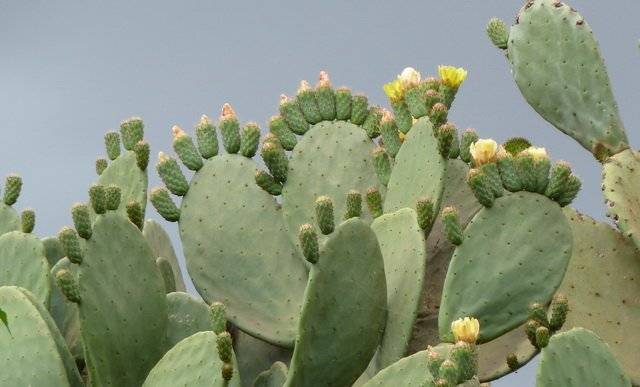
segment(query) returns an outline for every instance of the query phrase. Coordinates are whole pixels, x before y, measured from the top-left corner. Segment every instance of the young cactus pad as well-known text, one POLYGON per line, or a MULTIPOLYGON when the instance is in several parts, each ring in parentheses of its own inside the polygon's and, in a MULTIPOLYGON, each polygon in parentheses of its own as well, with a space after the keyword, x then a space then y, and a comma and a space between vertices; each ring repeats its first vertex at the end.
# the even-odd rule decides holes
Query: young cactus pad
POLYGON ((464 230, 464 241, 455 251, 446 275, 439 317, 439 330, 441 338, 445 341, 452 339, 449 335, 451 322, 465 316, 473 316, 480 320, 481 329, 479 343, 489 341, 524 323, 528 315, 528 306, 534 302, 548 302, 561 282, 571 254, 572 242, 571 229, 558 204, 541 195, 527 192, 519 192, 496 199, 493 207, 481 209, 464 230))
POLYGON ((507 57, 511 63, 513 76, 520 90, 531 106, 547 121, 576 140, 600 160, 628 148, 626 135, 610 85, 609 78, 597 43, 589 26, 580 14, 567 5, 555 0, 534 0, 528 2, 518 14, 517 22, 509 32, 507 57))
POLYGON ((209 307, 203 302, 190 294, 182 292, 171 292, 166 295, 168 315, 168 322, 166 332, 166 348, 170 349, 184 339, 196 333, 211 330, 211 319, 209 307))
POLYGON ((182 292, 186 291, 186 289, 176 254, 169 236, 159 223, 152 219, 145 220, 143 231, 142 229, 143 235, 147 241, 155 257, 162 257, 168 260, 171 265, 172 270, 176 286, 176 291, 182 292))
POLYGON ((19 214, 17 212, 12 206, 17 200, 20 194, 22 186, 22 179, 17 175, 10 175, 6 177, 2 201, 0 201, 0 235, 12 231, 20 230, 21 223, 19 214))

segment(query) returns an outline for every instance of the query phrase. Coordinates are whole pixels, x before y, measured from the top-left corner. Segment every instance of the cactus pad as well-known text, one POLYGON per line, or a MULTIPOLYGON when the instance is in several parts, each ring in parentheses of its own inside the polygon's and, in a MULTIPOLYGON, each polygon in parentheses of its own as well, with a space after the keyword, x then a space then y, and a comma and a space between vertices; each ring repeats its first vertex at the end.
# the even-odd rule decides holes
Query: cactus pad
POLYGON ((45 250, 45 255, 48 261, 50 266, 52 267, 61 259, 66 256, 63 248, 58 238, 56 237, 46 237, 41 240, 45 250))
POLYGON ((84 359, 84 353, 80 330, 79 314, 77 306, 74 302, 68 301, 55 282, 56 273, 60 270, 64 269, 70 271, 77 279, 77 266, 72 264, 67 258, 62 258, 51 268, 51 294, 49 312, 54 320, 60 332, 64 338, 70 351, 75 358, 84 359))
POLYGON ((611 353, 606 343, 591 331, 581 328, 575 328, 571 330, 555 335, 550 339, 548 346, 543 349, 536 379, 536 387, 576 386, 585 387, 596 386, 619 387, 631 387, 631 383, 611 353))
POLYGON ((0 203, 0 235, 12 231, 20 230, 20 217, 16 210, 12 207, 3 203, 0 203))
POLYGON ((270 342, 290 347, 295 337, 296 327, 307 277, 304 263, 285 231, 281 213, 274 198, 255 185, 256 164, 251 160, 239 155, 223 155, 207 160, 204 165, 192 178, 188 192, 182 201, 180 224, 180 232, 188 271, 200 295, 208 302, 221 301, 227 306, 229 320, 247 332, 270 342))
POLYGON ((0 298, 2 302, 2 307, 7 316, 8 329, 0 329, 0 357, 3 361, 3 370, 0 374, 0 385, 13 386, 58 386, 62 387, 82 385, 80 377, 64 341, 51 318, 44 307, 27 290, 13 286, 1 286, 0 291, 0 298))
POLYGON ((79 286, 82 300, 79 306, 83 340, 86 350, 86 360, 92 382, 96 384, 113 385, 139 385, 164 352, 164 337, 167 321, 167 309, 164 285, 155 264, 153 255, 139 229, 120 214, 111 211, 99 216, 94 224, 91 238, 86 241, 86 249, 79 273, 79 286))
POLYGON ((209 308, 206 304, 190 294, 179 292, 167 293, 168 322, 166 332, 166 348, 171 348, 184 339, 198 332, 211 331, 211 320, 209 308))
POLYGON ((563 328, 582 327, 591 330, 608 343, 612 352, 635 385, 640 383, 640 370, 638 366, 638 354, 637 350, 640 346, 640 336, 634 333, 640 331, 640 264, 640 250, 628 239, 607 224, 598 222, 567 207, 565 212, 573 230, 574 240, 573 254, 563 281, 558 291, 566 295, 569 301, 569 312, 563 328))
POLYGON ((386 319, 386 285, 383 258, 375 235, 369 226, 358 218, 352 218, 342 223, 329 237, 320 252, 319 261, 312 265, 296 339, 296 343, 286 386, 291 387, 317 386, 318 384, 339 386, 352 384, 366 368, 376 350, 382 336, 386 319), (337 302, 346 297, 350 302, 337 302))
MULTIPOLYGON (((292 350, 287 348, 278 347, 251 336, 238 329, 232 332, 234 338, 233 342, 234 350, 237 360, 239 373, 242 375, 242 386, 251 387, 258 376, 263 372, 268 370, 272 365, 279 364, 284 365, 284 376, 281 383, 276 387, 282 387, 286 378, 287 371, 286 364, 288 364, 292 355, 292 350)), ((276 373, 281 376, 281 371, 276 373)))
POLYGON ((50 274, 50 269, 49 264, 45 256, 45 251, 42 242, 36 236, 18 231, 13 231, 0 236, 0 285, 12 285, 19 286, 28 290, 36 296, 39 302, 48 307, 51 289, 50 274))
POLYGON ((423 350, 400 360, 379 372, 376 376, 366 383, 363 387, 374 387, 378 386, 383 387, 395 385, 400 386, 415 387, 419 387, 432 385, 434 381, 432 376, 427 367, 427 351, 423 350))
POLYGON ((234 374, 230 381, 225 381, 222 376, 221 369, 223 364, 218 355, 216 348, 216 334, 210 331, 197 333, 183 340, 164 355, 151 371, 142 386, 147 387, 202 386, 221 387, 240 387, 240 378, 237 372, 237 368, 234 364, 234 374))
POLYGON ((387 296, 388 316, 385 330, 377 357, 377 369, 384 368, 398 360, 406 354, 412 331, 421 301, 421 293, 423 287, 426 257, 424 232, 418 226, 415 212, 409 208, 405 208, 396 212, 383 215, 375 219, 371 226, 377 237, 384 260, 387 289, 387 296))
POLYGON ((640 155, 635 151, 628 149, 606 160, 603 166, 603 192, 607 206, 607 215, 612 217, 617 227, 628 236, 640 247, 640 196, 637 189, 640 185, 640 155))
POLYGON ((133 201, 142 204, 143 212, 147 202, 147 196, 148 179, 146 170, 141 170, 137 163, 136 153, 132 151, 126 151, 112 161, 99 177, 97 183, 104 186, 114 185, 120 188, 121 192, 121 196, 120 205, 117 211, 126 216, 126 210, 127 204, 133 201))
POLYGON ((512 72, 517 85, 528 102, 542 117, 560 130, 572 137, 602 161, 603 156, 615 154, 628 147, 626 135, 610 85, 608 74, 595 39, 589 26, 580 15, 567 5, 553 0, 535 0, 530 2, 519 12, 517 24, 511 28, 508 44, 508 57, 512 65, 512 72))
POLYGON ((312 127, 297 144, 289 161, 289 169, 286 183, 282 191, 283 200, 282 211, 292 241, 297 242, 298 229, 300 225, 315 220, 314 202, 317 197, 324 195, 333 198, 335 214, 345 214, 347 193, 352 189, 364 194, 368 188, 379 184, 376 176, 372 153, 375 146, 361 127, 347 122, 335 121, 337 122, 322 122, 312 127))
POLYGON ((571 254, 572 242, 571 229, 558 204, 541 195, 525 192, 519 192, 496 199, 493 207, 483 209, 475 215, 465 230, 463 243, 456 248, 446 276, 439 316, 439 336, 445 341, 451 340, 450 328, 453 321, 469 315, 478 319, 481 327, 479 343, 487 342, 524 323, 528 316, 528 307, 532 302, 548 303, 562 280, 571 254))
POLYGON ((405 207, 413 208, 417 200, 424 197, 429 198, 435 205, 435 210, 437 211, 443 189, 447 162, 439 153, 436 139, 433 133, 433 127, 427 116, 417 120, 406 137, 395 160, 395 164, 388 183, 384 206, 385 212, 392 212, 405 207))
POLYGON ((145 220, 143 231, 143 235, 147 241, 155 257, 162 257, 168 260, 171 265, 176 285, 176 291, 182 292, 186 291, 186 289, 176 254, 169 236, 159 223, 151 219, 145 220))
POLYGON ((252 387, 282 387, 285 382, 288 371, 286 364, 279 362, 275 362, 270 369, 263 372, 259 374, 254 383, 252 387))

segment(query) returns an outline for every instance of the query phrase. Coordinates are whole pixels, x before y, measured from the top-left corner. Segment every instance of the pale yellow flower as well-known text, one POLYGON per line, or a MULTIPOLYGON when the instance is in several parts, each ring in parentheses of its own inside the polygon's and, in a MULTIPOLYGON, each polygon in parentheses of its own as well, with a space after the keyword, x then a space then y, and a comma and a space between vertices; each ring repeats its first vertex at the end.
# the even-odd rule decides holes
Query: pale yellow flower
POLYGON ((402 82, 403 88, 406 90, 413 87, 417 86, 420 82, 421 78, 421 74, 418 71, 411 67, 407 67, 402 71, 400 75, 398 75, 398 79, 402 82))
POLYGON ((474 165, 477 167, 481 165, 489 163, 495 161, 497 156, 498 150, 498 144, 492 139, 480 139, 470 145, 469 150, 474 162, 474 165))
POLYGON ((453 321, 451 325, 451 330, 454 336, 456 342, 462 341, 466 342, 470 344, 475 344, 478 338, 480 328, 478 320, 472 317, 466 317, 453 321))
POLYGON ((388 98, 393 102, 401 101, 404 97, 404 90, 402 81, 399 79, 397 79, 388 83, 383 86, 384 91, 388 98))
POLYGON ((458 68, 451 66, 440 65, 438 68, 438 72, 441 79, 444 84, 452 88, 457 89, 463 82, 467 76, 467 71, 463 68, 458 68))
POLYGON ((541 147, 534 147, 532 146, 522 151, 519 155, 526 156, 530 156, 536 161, 537 161, 550 158, 549 157, 545 148, 541 147))

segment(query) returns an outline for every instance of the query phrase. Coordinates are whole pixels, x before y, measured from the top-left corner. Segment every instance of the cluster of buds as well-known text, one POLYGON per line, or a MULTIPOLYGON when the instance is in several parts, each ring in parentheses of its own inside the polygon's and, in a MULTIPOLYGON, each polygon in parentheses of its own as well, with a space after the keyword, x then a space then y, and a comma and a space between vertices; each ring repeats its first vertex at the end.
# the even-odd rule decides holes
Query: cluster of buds
POLYGON ((436 381, 435 385, 445 387, 454 387, 471 379, 477 374, 478 364, 478 358, 475 344, 479 336, 480 327, 477 319, 470 317, 464 317, 451 323, 451 331, 453 335, 455 343, 446 351, 442 351, 430 346, 427 350, 427 365, 430 372, 436 381))

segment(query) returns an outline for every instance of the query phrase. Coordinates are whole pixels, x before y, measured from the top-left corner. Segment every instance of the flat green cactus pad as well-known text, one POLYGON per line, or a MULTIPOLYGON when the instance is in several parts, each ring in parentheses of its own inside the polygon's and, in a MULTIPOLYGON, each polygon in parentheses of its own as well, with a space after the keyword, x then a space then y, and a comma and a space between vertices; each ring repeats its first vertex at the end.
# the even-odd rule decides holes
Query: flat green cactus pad
POLYGON ((86 360, 92 382, 99 385, 141 385, 149 371, 164 353, 164 338, 167 321, 167 308, 164 284, 156 267, 151 250, 137 227, 117 212, 108 212, 97 217, 91 238, 86 241, 86 249, 79 273, 79 288, 82 299, 79 305, 82 336, 86 350, 86 360))
POLYGON ((143 234, 152 250, 155 257, 162 257, 168 260, 171 265, 174 276, 176 287, 176 291, 185 293, 186 289, 178 261, 177 257, 169 236, 159 223, 151 219, 145 221, 143 230, 143 234))
POLYGON ((573 230, 574 240, 573 254, 563 281, 558 291, 566 295, 569 301, 569 311, 564 328, 581 327, 591 330, 608 343, 612 352, 633 383, 640 385, 640 369, 638 365, 638 348, 640 348, 640 336, 634 333, 640 331, 640 251, 632 242, 607 224, 598 222, 567 207, 565 212, 573 230))
POLYGON ((523 366, 529 362, 538 352, 538 351, 530 342, 526 334, 524 326, 519 326, 511 331, 491 341, 478 346, 478 377, 480 381, 485 382, 491 381, 513 372, 508 366, 506 360, 508 355, 515 354, 518 360, 518 368, 523 366))
POLYGON ((14 208, 10 206, 0 202, 0 235, 7 233, 7 232, 20 230, 21 223, 19 214, 17 212, 14 208))
POLYGON ((528 102, 542 117, 560 130, 569 135, 600 159, 609 154, 615 154, 628 147, 626 135, 611 88, 607 71, 590 27, 578 13, 567 5, 553 0, 535 0, 527 3, 518 16, 518 23, 511 28, 508 43, 508 57, 512 65, 512 72, 517 85, 528 102))
POLYGON ((148 180, 147 171, 139 169, 135 152, 131 151, 125 151, 120 156, 111 162, 98 178, 97 184, 107 186, 112 184, 118 186, 121 190, 121 195, 120 205, 117 211, 126 217, 126 205, 132 201, 140 203, 144 212, 147 201, 148 180))
POLYGON ((423 117, 417 121, 407 135, 398 154, 395 159, 395 164, 387 188, 384 206, 385 212, 392 212, 405 207, 414 208, 418 199, 425 197, 433 201, 437 210, 443 190, 447 163, 438 150, 437 141, 433 133, 433 128, 428 117, 423 117))
POLYGON ((255 381, 253 385, 255 387, 282 387, 286 380, 286 376, 288 372, 287 365, 281 362, 277 362, 272 365, 270 369, 263 372, 259 374, 255 381))
MULTIPOLYGON (((409 348, 409 353, 414 353, 424 349, 429 345, 437 345, 440 341, 438 330, 438 315, 443 287, 449 263, 455 247, 446 237, 444 233, 441 214, 439 214, 434 223, 427 239, 427 259, 424 286, 422 292, 422 303, 413 332, 409 348)), ((482 207, 475 198, 466 182, 466 178, 469 168, 462 160, 450 159, 447 163, 442 201, 442 206, 453 206, 458 209, 459 221, 464 228, 472 218, 482 207)))
POLYGON ((382 336, 386 320, 386 285, 383 259, 375 234, 366 223, 358 218, 353 218, 344 222, 330 235, 320 252, 319 261, 312 266, 299 325, 291 366, 285 387, 298 387, 324 385, 336 386, 351 385, 366 368, 376 350, 382 336))
POLYGON ((600 338, 591 331, 581 328, 575 328, 568 331, 552 336, 547 347, 543 349, 536 379, 536 387, 555 387, 559 386, 592 387, 602 386, 613 387, 631 387, 631 383, 610 351, 608 345, 600 338))
POLYGON ((66 256, 62 245, 57 237, 46 237, 41 240, 45 250, 45 255, 48 261, 50 266, 52 267, 61 259, 66 256))
POLYGON ((18 231, 13 231, 0 236, 0 285, 13 285, 22 287, 33 293, 41 303, 48 306, 51 289, 50 274, 50 268, 47 260, 42 242, 36 236, 18 231))
POLYGON ((287 370, 287 365, 291 358, 293 350, 286 348, 278 347, 251 336, 237 329, 231 333, 234 337, 233 344, 238 366, 239 372, 242 376, 242 383, 243 387, 250 387, 258 384, 256 379, 261 373, 272 371, 269 379, 273 385, 277 380, 282 381, 276 387, 282 387, 286 378, 287 370), (282 369, 284 365, 284 373, 280 372, 282 369))
POLYGON ((180 232, 188 271, 200 295, 209 303, 217 301, 223 302, 228 307, 228 319, 242 329, 267 341, 285 346, 292 346, 295 336, 297 323, 307 279, 306 269, 303 260, 287 235, 280 210, 273 197, 258 187, 253 179, 258 168, 253 161, 238 155, 222 155, 208 160, 192 179, 189 190, 183 200, 181 209, 180 232), (210 213, 201 209, 209 209, 210 213))
POLYGON ((607 215, 613 218, 618 228, 633 240, 636 245, 640 247, 640 195, 637 188, 640 187, 640 155, 635 151, 628 149, 606 160, 603 166, 603 192, 607 206, 607 215))
POLYGON ((382 387, 393 386, 421 387, 434 382, 433 378, 427 367, 427 358, 426 349, 412 355, 401 359, 392 365, 382 370, 373 378, 364 385, 366 387, 374 387, 378 386, 382 387))
POLYGON ((455 249, 444 284, 439 316, 439 333, 444 342, 452 340, 450 329, 453 320, 468 316, 477 318, 480 322, 479 344, 489 341, 524 323, 528 316, 528 306, 535 302, 548 303, 562 280, 571 254, 572 242, 571 229, 558 204, 541 195, 527 192, 518 192, 497 199, 492 208, 485 208, 476 214, 464 231, 464 242, 455 249))
POLYGON ((46 310, 33 296, 29 296, 29 292, 21 288, 13 286, 1 286, 0 291, 0 298, 3 310, 7 313, 8 329, 0 329, 0 357, 3 361, 3 370, 0 374, 0 385, 7 386, 56 386, 65 387, 82 385, 81 380, 70 354, 64 345, 64 341, 46 310))
MULTIPOLYGON (((313 126, 301 139, 292 152, 287 179, 282 191, 282 211, 292 241, 298 242, 298 230, 300 225, 310 222, 315 224, 315 215, 314 204, 317 197, 324 195, 331 197, 333 201, 335 214, 343 215, 346 210, 346 195, 352 189, 364 194, 369 187, 378 187, 379 183, 375 172, 372 154, 374 144, 361 127, 347 122, 336 121, 334 122, 322 122, 313 126)), ((370 220, 370 215, 363 213, 364 219, 370 220)))
POLYGON ((142 386, 149 387, 173 387, 177 386, 210 387, 240 387, 240 378, 237 372, 237 367, 234 363, 234 374, 230 381, 226 381, 222 378, 221 369, 223 363, 220 359, 216 347, 216 334, 210 331, 197 333, 183 340, 164 355, 151 371, 142 386))
POLYGON ((387 296, 388 316, 385 330, 377 357, 377 368, 382 369, 400 359, 406 354, 412 331, 421 301, 421 294, 423 286, 426 256, 424 231, 418 226, 415 211, 409 208, 405 208, 393 213, 383 215, 375 219, 371 226, 377 237, 384 258, 385 276, 387 283, 387 296))
POLYGON ((51 295, 49 308, 49 312, 54 320, 74 358, 79 359, 84 359, 84 352, 80 330, 79 312, 76 304, 67 300, 56 284, 55 276, 58 271, 64 269, 69 270, 77 279, 77 265, 73 265, 67 258, 62 258, 51 268, 51 295))
POLYGON ((166 331, 166 347, 170 349, 182 340, 198 332, 211 331, 212 325, 209 308, 206 304, 195 297, 189 294, 182 292, 173 292, 166 294, 168 311, 168 323, 166 331))

